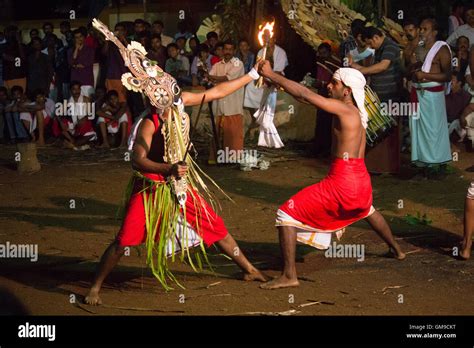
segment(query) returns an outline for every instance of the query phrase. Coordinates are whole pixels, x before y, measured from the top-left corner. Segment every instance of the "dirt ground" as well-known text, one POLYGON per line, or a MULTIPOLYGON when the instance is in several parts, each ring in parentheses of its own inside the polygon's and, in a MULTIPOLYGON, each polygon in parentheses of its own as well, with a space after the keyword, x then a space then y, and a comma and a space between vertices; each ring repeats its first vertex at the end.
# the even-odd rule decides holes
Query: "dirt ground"
MULTIPOLYGON (((410 252, 405 261, 399 261, 383 256, 388 249, 363 220, 349 227, 340 242, 344 244, 361 244, 365 246, 365 258, 361 263, 354 258, 326 258, 324 252, 302 245, 297 246, 297 267, 301 287, 269 291, 259 289, 259 283, 241 282, 239 269, 214 249, 210 249, 215 274, 208 270, 197 274, 188 265, 176 264, 171 268, 186 288, 165 292, 146 268, 143 248, 133 248, 130 256, 125 256, 107 280, 102 292, 104 306, 94 307, 81 304, 101 255, 121 225, 115 216, 132 170, 120 151, 95 150, 78 152, 50 147, 38 149, 42 170, 32 175, 18 175, 15 169, 14 154, 16 146, 0 146, 0 243, 39 244, 38 262, 16 259, 0 259, 0 283, 21 300, 33 315, 206 315, 263 314, 278 312, 302 315, 474 315, 474 260, 459 261, 452 256, 453 248, 461 241, 463 208, 467 186, 474 175, 463 170, 474 163, 474 153, 460 153, 459 161, 451 163, 452 173, 443 181, 419 180, 407 163, 399 176, 383 175, 372 178, 375 205, 386 218, 405 251, 410 252), (409 224, 405 216, 419 213, 432 221, 430 225, 409 224), (75 199, 75 209, 70 208, 71 199, 75 199), (399 200, 403 200, 403 208, 399 209, 399 200)), ((269 170, 244 172, 230 166, 210 167, 202 163, 203 169, 228 193, 235 203, 222 200, 222 215, 230 232, 253 263, 271 276, 278 276, 280 264, 278 239, 274 223, 276 207, 300 189, 322 179, 328 170, 328 162, 312 158, 297 149, 266 151, 266 157, 272 161, 269 170)))

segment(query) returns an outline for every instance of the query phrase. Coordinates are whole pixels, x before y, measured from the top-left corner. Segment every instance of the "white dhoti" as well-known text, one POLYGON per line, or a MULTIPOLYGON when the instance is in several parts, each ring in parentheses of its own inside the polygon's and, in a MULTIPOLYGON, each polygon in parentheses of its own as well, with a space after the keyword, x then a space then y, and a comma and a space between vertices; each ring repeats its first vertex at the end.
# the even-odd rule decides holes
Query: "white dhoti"
POLYGON ((470 199, 474 199, 474 180, 472 183, 471 181, 470 187, 468 189, 467 194, 467 198, 470 199))
POLYGON ((253 116, 256 118, 256 121, 259 125, 259 134, 258 145, 261 146, 273 148, 280 148, 284 146, 282 141, 274 124, 274 119, 277 100, 277 91, 273 88, 266 88, 264 90, 260 107, 253 116))
MULTIPOLYGON (((334 233, 339 241, 345 231, 345 228, 335 231, 327 232, 323 232, 313 227, 307 225, 295 219, 280 209, 277 211, 276 226, 290 226, 296 228, 297 232, 297 241, 304 244, 311 246, 317 249, 324 250, 329 249, 333 235, 334 233)), ((375 212, 375 208, 371 205, 370 211, 368 215, 369 216, 375 212)))

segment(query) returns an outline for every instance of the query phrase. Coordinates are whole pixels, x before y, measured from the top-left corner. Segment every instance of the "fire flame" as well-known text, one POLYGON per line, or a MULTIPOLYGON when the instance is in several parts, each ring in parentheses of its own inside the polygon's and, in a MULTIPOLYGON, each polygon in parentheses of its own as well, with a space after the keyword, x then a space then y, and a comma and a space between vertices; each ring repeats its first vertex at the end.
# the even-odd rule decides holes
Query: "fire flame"
POLYGON ((258 40, 261 46, 263 46, 265 45, 264 38, 265 31, 268 30, 269 34, 269 38, 271 38, 274 36, 274 32, 273 30, 275 22, 275 21, 271 22, 266 22, 265 25, 259 25, 258 40))

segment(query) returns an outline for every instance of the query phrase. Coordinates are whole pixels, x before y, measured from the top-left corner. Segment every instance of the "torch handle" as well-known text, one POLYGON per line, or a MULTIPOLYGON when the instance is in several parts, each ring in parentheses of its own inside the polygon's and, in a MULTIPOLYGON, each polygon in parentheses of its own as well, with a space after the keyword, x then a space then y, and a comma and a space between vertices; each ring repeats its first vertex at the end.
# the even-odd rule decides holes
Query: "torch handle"
MULTIPOLYGON (((260 76, 258 80, 255 82, 255 86, 258 88, 262 88, 264 83, 264 81, 263 83, 264 77, 262 76, 260 76)), ((265 45, 263 49, 262 60, 265 60, 266 58, 267 49, 268 45, 265 45)))

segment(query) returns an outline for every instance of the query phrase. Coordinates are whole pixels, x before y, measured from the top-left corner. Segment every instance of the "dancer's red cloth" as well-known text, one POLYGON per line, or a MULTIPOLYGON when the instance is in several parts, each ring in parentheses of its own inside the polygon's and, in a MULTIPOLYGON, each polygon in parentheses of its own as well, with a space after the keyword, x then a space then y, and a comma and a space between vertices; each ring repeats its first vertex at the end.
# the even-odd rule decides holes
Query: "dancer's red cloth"
POLYGON ((332 163, 329 173, 323 180, 318 183, 305 188, 293 196, 279 208, 292 217, 302 223, 310 226, 324 232, 334 232, 368 216, 372 203, 372 190, 370 176, 367 170, 363 159, 344 159, 336 158, 332 163))
MULTIPOLYGON (((196 203, 202 207, 198 218, 194 204, 194 196, 188 191, 186 205, 186 220, 200 236, 208 247, 218 241, 226 237, 228 233, 222 218, 216 214, 203 198, 193 191, 195 196, 201 201, 196 203), (196 221, 199 225, 199 230, 196 229, 196 221), (204 212, 207 208, 207 214, 204 212)), ((139 192, 143 189, 142 180, 136 179, 132 194, 127 206, 127 210, 120 230, 117 236, 117 240, 120 246, 132 246, 144 243, 146 239, 146 220, 142 193, 139 192)), ((155 181, 164 181, 163 176, 156 174, 142 174, 155 181)))

